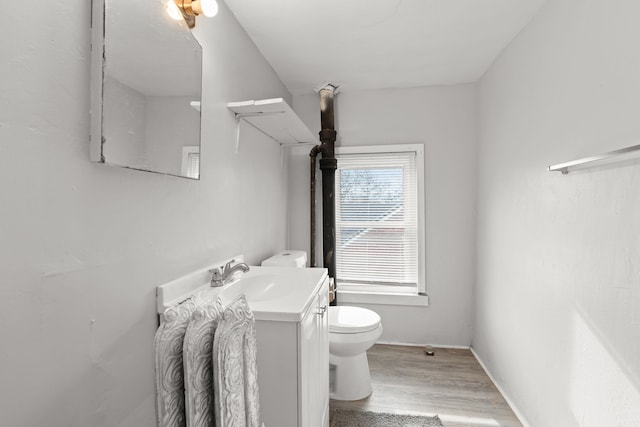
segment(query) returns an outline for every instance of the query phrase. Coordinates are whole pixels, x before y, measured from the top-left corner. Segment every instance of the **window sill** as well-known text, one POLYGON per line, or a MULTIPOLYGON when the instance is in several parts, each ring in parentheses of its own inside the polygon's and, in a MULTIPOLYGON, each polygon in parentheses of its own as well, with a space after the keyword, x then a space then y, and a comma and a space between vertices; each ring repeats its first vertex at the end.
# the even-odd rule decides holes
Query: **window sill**
POLYGON ((373 304, 390 305, 413 306, 423 306, 425 307, 429 305, 429 299, 427 295, 421 295, 414 293, 393 293, 383 292, 342 290, 338 289, 338 299, 339 303, 373 304))

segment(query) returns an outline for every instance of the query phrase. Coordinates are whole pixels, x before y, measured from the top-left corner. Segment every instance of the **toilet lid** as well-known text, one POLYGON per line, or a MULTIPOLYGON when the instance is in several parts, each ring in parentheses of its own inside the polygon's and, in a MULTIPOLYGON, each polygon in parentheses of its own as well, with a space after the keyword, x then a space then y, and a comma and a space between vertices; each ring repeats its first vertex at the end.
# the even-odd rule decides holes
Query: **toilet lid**
POLYGON ((368 309, 358 307, 346 306, 331 306, 329 309, 329 332, 340 333, 355 333, 371 331, 375 329, 379 326, 381 319, 379 315, 373 311, 368 309))

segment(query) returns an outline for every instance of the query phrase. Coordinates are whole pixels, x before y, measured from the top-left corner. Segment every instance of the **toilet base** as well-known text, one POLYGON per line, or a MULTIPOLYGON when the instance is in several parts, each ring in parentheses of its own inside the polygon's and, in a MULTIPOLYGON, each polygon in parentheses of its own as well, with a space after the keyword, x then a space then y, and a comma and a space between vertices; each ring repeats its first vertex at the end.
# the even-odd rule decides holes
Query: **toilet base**
POLYGON ((350 401, 363 399, 371 395, 372 390, 367 356, 365 350, 365 352, 352 356, 341 357, 330 354, 329 360, 330 364, 330 398, 336 400, 350 401))

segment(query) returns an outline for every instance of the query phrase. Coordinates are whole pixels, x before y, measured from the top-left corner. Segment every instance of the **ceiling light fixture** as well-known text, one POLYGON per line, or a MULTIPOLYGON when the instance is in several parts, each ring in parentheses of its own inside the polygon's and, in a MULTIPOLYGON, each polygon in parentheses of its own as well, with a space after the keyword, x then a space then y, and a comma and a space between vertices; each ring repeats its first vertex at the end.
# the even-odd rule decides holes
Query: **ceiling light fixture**
POLYGON ((216 15, 219 7, 216 0, 168 0, 167 5, 167 13, 174 19, 178 19, 183 18, 191 29, 195 27, 195 17, 201 15, 201 14, 207 17, 212 17, 216 15))
POLYGON ((183 16, 181 11, 174 0, 168 0, 167 2, 166 9, 168 14, 172 19, 177 20, 183 19, 183 16))

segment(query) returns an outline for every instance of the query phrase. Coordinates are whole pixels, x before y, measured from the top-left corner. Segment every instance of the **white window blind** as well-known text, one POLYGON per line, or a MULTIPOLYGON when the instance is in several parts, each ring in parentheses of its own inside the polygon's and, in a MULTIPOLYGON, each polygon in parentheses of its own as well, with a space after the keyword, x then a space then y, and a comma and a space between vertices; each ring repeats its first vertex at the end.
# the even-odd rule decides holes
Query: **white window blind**
POLYGON ((193 153, 193 152, 188 154, 187 163, 187 171, 186 176, 194 178, 199 178, 199 173, 200 169, 199 162, 199 153, 193 153))
POLYGON ((200 173, 200 146, 182 146, 182 161, 181 172, 182 176, 191 177, 189 178, 199 179, 200 173))
POLYGON ((369 285, 374 284, 418 287, 418 197, 416 151, 406 152, 342 154, 338 156, 338 169, 336 175, 336 188, 340 190, 336 200, 336 258, 337 278, 340 283, 369 285))

